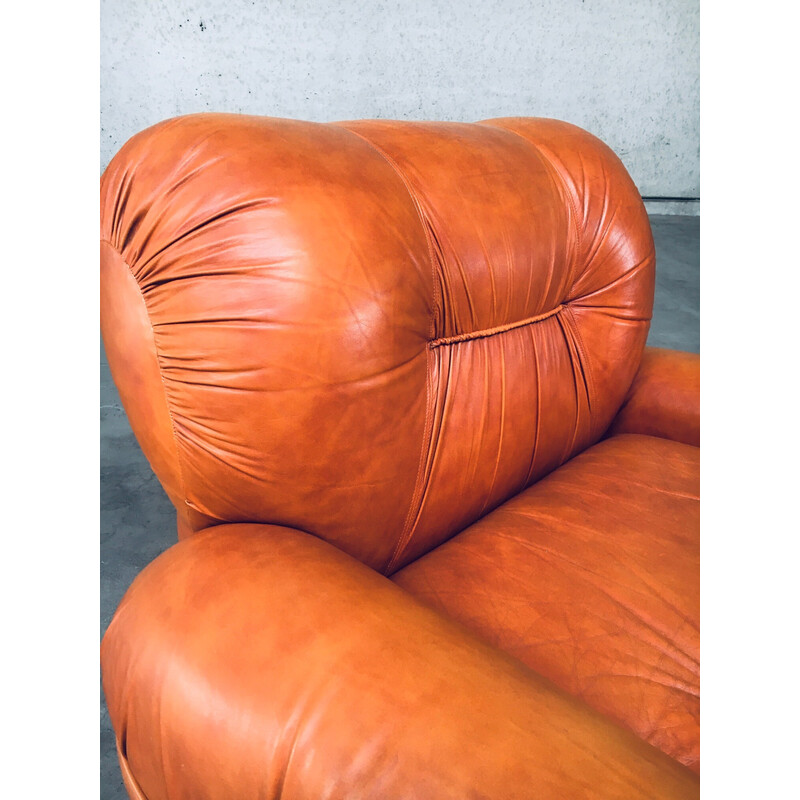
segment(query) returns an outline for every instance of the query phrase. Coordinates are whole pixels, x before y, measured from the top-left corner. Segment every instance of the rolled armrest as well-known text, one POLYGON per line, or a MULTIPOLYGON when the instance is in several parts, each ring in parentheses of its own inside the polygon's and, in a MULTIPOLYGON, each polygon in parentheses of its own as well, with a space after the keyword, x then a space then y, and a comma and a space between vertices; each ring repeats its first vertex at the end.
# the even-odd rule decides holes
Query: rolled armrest
POLYGON ((378 574, 318 538, 282 527, 242 524, 215 527, 176 544, 147 567, 129 588, 102 643, 103 682, 125 777, 132 797, 156 799, 247 800, 254 798, 566 798, 697 798, 699 781, 691 772, 634 736, 599 717, 509 657, 474 638, 378 574))
POLYGON ((646 348, 638 371, 624 403, 609 430, 609 435, 632 433, 651 435, 697 446, 700 444, 700 358, 698 354, 657 348, 646 348))

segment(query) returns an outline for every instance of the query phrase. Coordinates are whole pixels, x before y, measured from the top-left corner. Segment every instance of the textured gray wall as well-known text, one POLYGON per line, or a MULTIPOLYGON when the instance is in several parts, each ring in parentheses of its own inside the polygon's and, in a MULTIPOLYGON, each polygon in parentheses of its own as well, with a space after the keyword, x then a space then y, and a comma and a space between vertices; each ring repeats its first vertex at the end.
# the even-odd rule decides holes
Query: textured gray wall
MULTIPOLYGON (((699 0, 410 0, 401 3, 382 0, 215 0, 101 0, 101 169, 132 134, 167 117, 207 110, 240 112, 320 121, 376 117, 406 119, 474 120, 503 115, 547 116, 563 119, 587 128, 608 143, 624 161, 643 196, 699 198, 699 0)), ((698 203, 670 204, 660 210, 696 213, 698 203)))

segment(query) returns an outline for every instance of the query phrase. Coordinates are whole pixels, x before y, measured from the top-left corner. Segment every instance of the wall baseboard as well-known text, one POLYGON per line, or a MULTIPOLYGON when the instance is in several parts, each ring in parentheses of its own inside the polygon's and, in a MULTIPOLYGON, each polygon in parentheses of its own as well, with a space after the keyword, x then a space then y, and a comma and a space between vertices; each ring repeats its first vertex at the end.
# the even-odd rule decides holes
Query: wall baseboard
POLYGON ((679 215, 696 216, 700 216, 700 202, 699 198, 675 198, 667 197, 663 198, 651 197, 645 197, 643 201, 648 214, 679 215))

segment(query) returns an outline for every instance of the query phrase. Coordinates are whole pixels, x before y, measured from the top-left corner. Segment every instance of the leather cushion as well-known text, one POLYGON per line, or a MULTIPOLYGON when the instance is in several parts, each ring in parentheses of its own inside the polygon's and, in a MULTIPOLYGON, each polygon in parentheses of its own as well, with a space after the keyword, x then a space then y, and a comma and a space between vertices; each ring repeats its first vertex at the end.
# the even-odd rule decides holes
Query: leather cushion
POLYGON ((395 581, 431 606, 447 614, 681 762, 699 772, 699 448, 650 436, 620 435, 597 444, 424 557, 392 576, 395 581))
POLYGON ((531 799, 686 800, 699 797, 699 781, 683 767, 557 690, 515 660, 475 639, 383 577, 317 538, 279 526, 243 525, 217 526, 168 548, 139 575, 126 594, 102 642, 103 682, 127 786, 136 800, 395 800, 531 799))

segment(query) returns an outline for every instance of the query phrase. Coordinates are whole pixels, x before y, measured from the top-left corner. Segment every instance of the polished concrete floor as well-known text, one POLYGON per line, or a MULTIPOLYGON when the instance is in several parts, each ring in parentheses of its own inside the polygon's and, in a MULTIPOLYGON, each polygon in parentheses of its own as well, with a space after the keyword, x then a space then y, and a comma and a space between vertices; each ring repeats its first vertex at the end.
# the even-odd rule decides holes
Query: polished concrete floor
MULTIPOLYGON (((101 634, 106 630, 117 604, 136 575, 153 559, 176 541, 175 512, 135 441, 111 378, 105 356, 101 348, 101 560, 100 575, 101 597, 101 634)), ((683 216, 651 216, 657 255, 657 281, 654 313, 648 344, 699 353, 699 218, 683 216)), ((116 757, 114 735, 101 691, 100 723, 101 727, 101 800, 124 800, 127 796, 123 787, 116 757)))

